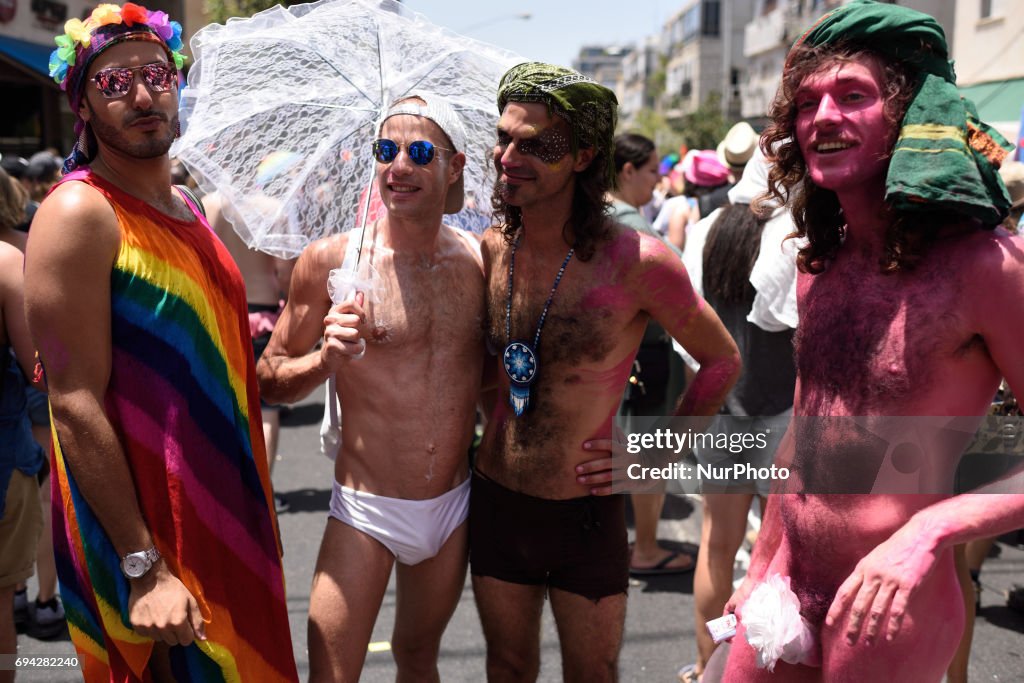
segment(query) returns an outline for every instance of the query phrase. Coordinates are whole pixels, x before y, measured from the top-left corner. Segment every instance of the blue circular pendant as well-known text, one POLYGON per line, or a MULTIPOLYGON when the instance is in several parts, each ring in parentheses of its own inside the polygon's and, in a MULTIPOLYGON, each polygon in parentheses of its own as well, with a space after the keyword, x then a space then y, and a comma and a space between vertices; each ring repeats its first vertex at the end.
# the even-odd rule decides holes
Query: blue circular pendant
POLYGON ((536 376, 538 366, 535 352, 527 343, 519 341, 514 341, 507 346, 503 354, 503 364, 507 374, 512 382, 519 385, 530 385, 536 376))

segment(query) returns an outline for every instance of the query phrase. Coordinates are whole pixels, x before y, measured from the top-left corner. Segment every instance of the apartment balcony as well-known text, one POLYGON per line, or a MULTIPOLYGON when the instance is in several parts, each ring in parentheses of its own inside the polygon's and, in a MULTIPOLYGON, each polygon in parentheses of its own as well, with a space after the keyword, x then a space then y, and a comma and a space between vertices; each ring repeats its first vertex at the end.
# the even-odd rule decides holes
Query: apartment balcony
POLYGON ((779 48, 787 52, 794 40, 808 28, 813 21, 813 17, 803 16, 797 13, 795 8, 782 3, 777 9, 764 16, 758 17, 744 27, 744 55, 749 58, 779 48))
POLYGON ((781 7, 768 14, 757 18, 752 22, 747 24, 744 29, 744 55, 749 58, 785 45, 787 24, 785 8, 781 7))

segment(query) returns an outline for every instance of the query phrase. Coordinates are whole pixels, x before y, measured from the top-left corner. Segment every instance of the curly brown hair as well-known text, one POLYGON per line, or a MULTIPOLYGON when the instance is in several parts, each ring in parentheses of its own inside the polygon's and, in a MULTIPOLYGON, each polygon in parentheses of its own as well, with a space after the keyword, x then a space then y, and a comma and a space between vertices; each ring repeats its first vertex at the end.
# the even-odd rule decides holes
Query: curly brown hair
MULTIPOLYGON (((813 274, 821 273, 836 256, 845 235, 845 219, 836 193, 813 184, 796 138, 796 91, 805 78, 834 64, 851 62, 866 57, 877 59, 883 70, 884 117, 892 124, 892 140, 894 144, 902 120, 919 84, 918 74, 906 64, 888 59, 880 53, 849 42, 841 42, 831 45, 816 46, 798 45, 790 52, 781 84, 769 112, 770 123, 761 139, 761 148, 772 163, 768 178, 769 195, 754 201, 754 210, 763 214, 768 208, 768 202, 777 199, 790 205, 796 229, 791 238, 806 238, 808 244, 798 252, 798 266, 801 271, 813 274)), ((936 213, 922 212, 904 213, 887 206, 883 210, 890 219, 885 237, 884 253, 880 261, 881 272, 890 273, 911 269, 919 262, 927 248, 951 219, 936 213)))
MULTIPOLYGON (((598 147, 593 147, 595 154, 590 164, 582 172, 576 173, 570 218, 563 228, 563 236, 567 242, 575 241, 575 256, 581 261, 588 261, 594 254, 599 243, 610 238, 611 230, 607 217, 610 203, 606 195, 612 186, 607 171, 606 151, 598 147)), ((495 186, 491 201, 495 225, 493 229, 501 231, 506 244, 512 244, 522 226, 522 212, 520 207, 507 204, 502 197, 500 181, 495 186)))

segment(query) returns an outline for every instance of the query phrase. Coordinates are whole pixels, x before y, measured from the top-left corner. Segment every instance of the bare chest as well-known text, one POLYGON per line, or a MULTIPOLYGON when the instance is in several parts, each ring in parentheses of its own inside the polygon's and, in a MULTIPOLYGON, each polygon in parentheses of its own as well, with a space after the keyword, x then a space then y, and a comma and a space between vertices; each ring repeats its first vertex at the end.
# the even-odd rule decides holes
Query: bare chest
MULTIPOLYGON (((567 457, 572 458, 584 436, 603 424, 619 403, 631 361, 643 331, 635 301, 625 291, 613 272, 597 263, 570 261, 545 315, 545 307, 560 263, 551 263, 539 268, 523 267, 518 257, 510 299, 507 253, 493 264, 487 275, 487 338, 491 349, 500 354, 512 339, 536 345, 537 373, 530 389, 529 409, 518 418, 501 405, 491 421, 483 452, 489 474, 520 490, 558 497, 566 494, 573 481, 565 476, 567 457), (536 331, 543 316, 539 339, 536 331)), ((510 383, 505 371, 498 369, 500 400, 506 404, 510 383)))
POLYGON ((961 287, 956 278, 934 268, 923 267, 910 273, 887 275, 839 266, 817 276, 803 276, 799 290, 802 315, 796 337, 797 362, 804 414, 870 414, 908 403, 914 392, 925 393, 930 389, 940 367, 964 354, 974 342, 959 312, 961 287))
POLYGON ((469 259, 447 258, 431 261, 387 255, 376 257, 374 265, 380 275, 381 291, 366 305, 368 344, 380 346, 381 350, 414 347, 418 349, 433 348, 437 345, 454 345, 459 348, 479 344, 482 337, 484 310, 483 277, 478 266, 469 259))
POLYGON ((553 294, 552 290, 559 266, 532 268, 517 262, 510 295, 508 261, 507 253, 502 262, 489 270, 487 281, 487 340, 492 349, 501 350, 512 340, 522 340, 535 347, 546 374, 571 372, 575 369, 602 364, 607 361, 621 335, 621 331, 638 313, 626 297, 616 295, 620 285, 606 272, 597 272, 593 264, 571 260, 553 294))

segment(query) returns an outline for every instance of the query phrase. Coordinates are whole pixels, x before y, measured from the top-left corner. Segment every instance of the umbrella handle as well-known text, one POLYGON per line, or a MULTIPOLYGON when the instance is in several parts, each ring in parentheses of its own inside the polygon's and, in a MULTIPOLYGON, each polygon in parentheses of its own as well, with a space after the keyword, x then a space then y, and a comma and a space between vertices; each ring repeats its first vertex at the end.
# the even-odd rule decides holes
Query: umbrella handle
POLYGON ((365 338, 360 337, 360 341, 361 345, 361 349, 359 353, 351 356, 351 360, 355 361, 360 360, 365 356, 367 346, 365 338))
MULTIPOLYGON (((369 278, 358 278, 352 268, 344 266, 330 271, 327 287, 333 305, 354 301, 357 292, 363 292, 365 302, 374 300, 376 280, 378 276, 374 272, 369 278)), ((360 338, 361 348, 359 353, 351 357, 352 361, 364 358, 367 346, 365 338, 360 338)))

